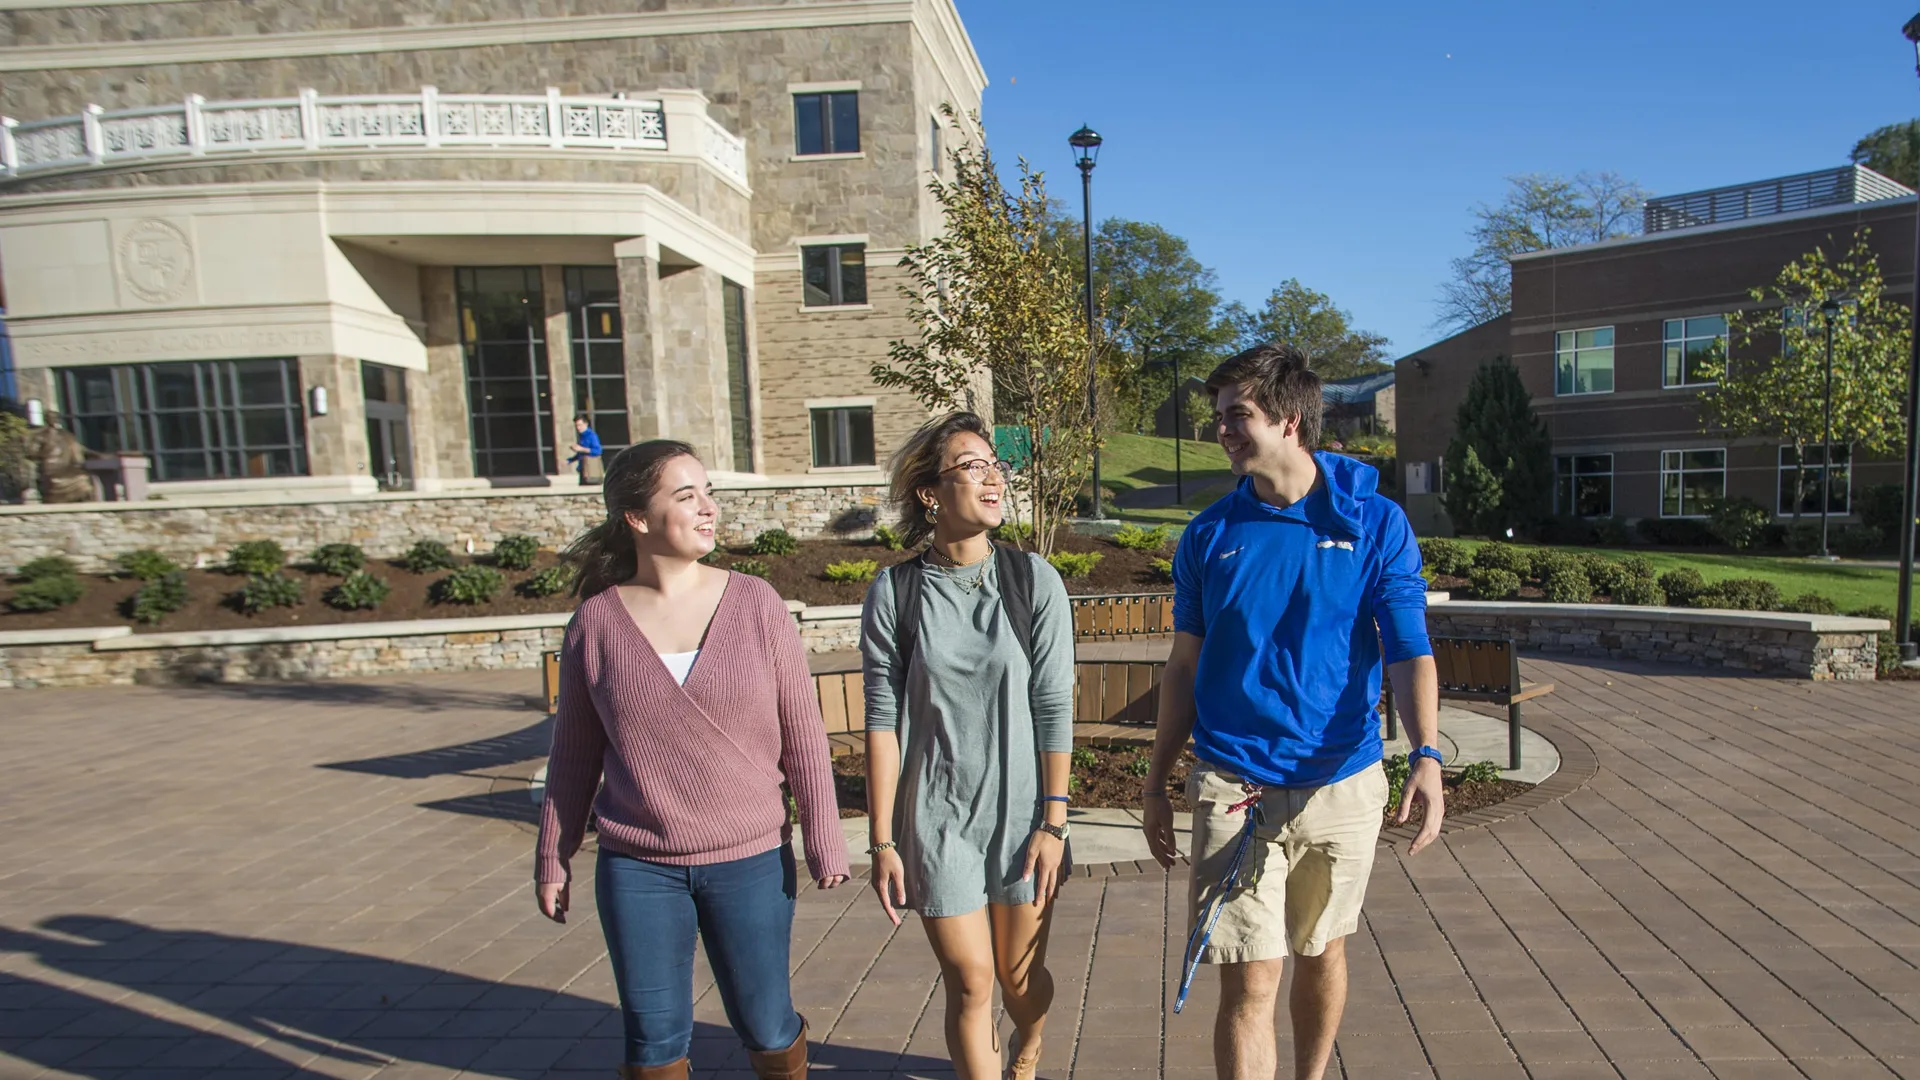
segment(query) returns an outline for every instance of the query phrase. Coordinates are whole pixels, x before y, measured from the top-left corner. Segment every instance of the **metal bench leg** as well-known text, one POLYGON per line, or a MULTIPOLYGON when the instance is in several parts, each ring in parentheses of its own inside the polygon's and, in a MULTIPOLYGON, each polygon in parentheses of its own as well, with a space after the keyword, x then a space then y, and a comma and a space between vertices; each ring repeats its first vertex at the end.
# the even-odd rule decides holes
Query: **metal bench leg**
POLYGON ((1519 770, 1522 766, 1522 757, 1521 740, 1522 736, 1521 705, 1517 701, 1508 705, 1509 721, 1509 770, 1519 770))
POLYGON ((1399 738, 1398 731, 1399 727, 1393 693, 1390 687, 1383 687, 1383 699, 1386 721, 1386 739, 1390 741, 1399 738))

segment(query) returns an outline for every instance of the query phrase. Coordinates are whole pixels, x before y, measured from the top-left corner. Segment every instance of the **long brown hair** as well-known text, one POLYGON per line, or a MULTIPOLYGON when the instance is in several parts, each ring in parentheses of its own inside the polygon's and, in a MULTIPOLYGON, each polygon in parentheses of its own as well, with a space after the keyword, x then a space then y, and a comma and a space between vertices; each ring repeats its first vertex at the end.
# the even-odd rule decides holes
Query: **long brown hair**
POLYGON ((623 449, 606 468, 602 487, 608 518, 585 533, 570 546, 564 557, 578 567, 571 592, 585 599, 632 578, 638 569, 632 526, 625 520, 629 512, 643 513, 654 494, 666 465, 680 456, 698 457, 688 443, 670 440, 652 440, 623 449))
POLYGON ((907 547, 919 546, 933 534, 933 525, 917 495, 919 488, 937 486, 941 476, 941 463, 947 443, 959 433, 972 433, 984 439, 991 448, 994 442, 992 429, 978 414, 961 410, 931 420, 915 432, 890 459, 890 497, 896 511, 898 528, 907 547))

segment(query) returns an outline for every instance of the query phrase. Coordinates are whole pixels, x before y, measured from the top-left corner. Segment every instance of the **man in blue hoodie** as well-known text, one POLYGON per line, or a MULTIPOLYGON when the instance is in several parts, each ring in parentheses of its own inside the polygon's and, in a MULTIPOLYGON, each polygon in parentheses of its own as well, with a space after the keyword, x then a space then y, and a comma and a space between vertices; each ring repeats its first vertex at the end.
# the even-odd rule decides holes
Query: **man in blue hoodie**
POLYGON ((1193 814, 1190 960, 1221 966, 1221 999, 1214 1032, 1216 1070, 1223 1080, 1276 1076, 1275 1007, 1286 956, 1297 963, 1290 1001, 1297 1080, 1321 1080, 1329 1060, 1346 998, 1345 937, 1357 929, 1387 794, 1377 709, 1383 659, 1415 751, 1398 815, 1403 822, 1415 801, 1424 805, 1424 821, 1409 853, 1417 853, 1439 833, 1443 809, 1437 736, 1438 682, 1425 624, 1425 588, 1418 547, 1402 509, 1377 492, 1377 470, 1350 458, 1315 451, 1321 427, 1321 380, 1297 348, 1264 344, 1227 359, 1206 382, 1218 414, 1219 441, 1240 480, 1235 490, 1191 521, 1174 556, 1176 634, 1162 678, 1156 741, 1143 795, 1143 823, 1151 852, 1166 867, 1178 856, 1166 783, 1189 736, 1199 764, 1187 781, 1193 814))

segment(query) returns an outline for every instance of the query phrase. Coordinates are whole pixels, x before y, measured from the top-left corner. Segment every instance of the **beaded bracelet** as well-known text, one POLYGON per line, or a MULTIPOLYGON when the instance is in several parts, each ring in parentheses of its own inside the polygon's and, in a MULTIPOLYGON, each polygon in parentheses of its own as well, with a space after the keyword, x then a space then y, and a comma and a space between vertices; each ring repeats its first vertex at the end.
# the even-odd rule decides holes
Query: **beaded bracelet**
POLYGON ((869 847, 866 852, 869 856, 877 854, 883 851, 896 849, 897 845, 892 841, 882 841, 869 847))

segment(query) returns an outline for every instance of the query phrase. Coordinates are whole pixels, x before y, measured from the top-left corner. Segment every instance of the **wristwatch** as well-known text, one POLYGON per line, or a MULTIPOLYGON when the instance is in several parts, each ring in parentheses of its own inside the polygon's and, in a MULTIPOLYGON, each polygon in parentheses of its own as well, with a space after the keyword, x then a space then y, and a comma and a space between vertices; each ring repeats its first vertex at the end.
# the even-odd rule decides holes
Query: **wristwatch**
POLYGON ((1042 822, 1038 827, 1038 831, 1044 832, 1064 842, 1068 838, 1070 831, 1070 826, 1066 824, 1054 825, 1050 823, 1042 822))

